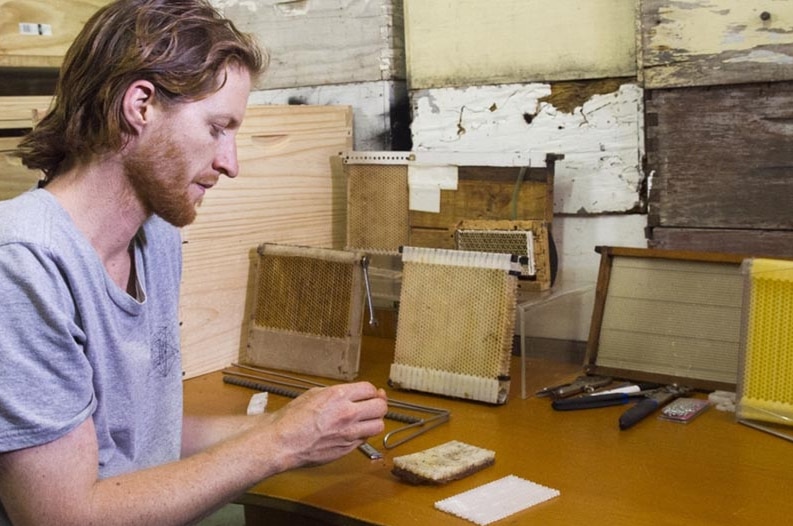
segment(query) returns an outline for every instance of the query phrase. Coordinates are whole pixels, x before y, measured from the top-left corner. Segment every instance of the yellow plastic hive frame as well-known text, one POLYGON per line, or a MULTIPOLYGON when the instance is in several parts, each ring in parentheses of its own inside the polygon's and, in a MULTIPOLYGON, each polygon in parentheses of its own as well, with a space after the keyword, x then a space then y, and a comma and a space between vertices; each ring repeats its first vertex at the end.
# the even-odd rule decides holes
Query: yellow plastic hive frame
POLYGON ((743 266, 746 286, 743 311, 742 345, 743 361, 739 376, 738 403, 736 413, 738 421, 793 441, 793 364, 793 261, 754 258, 745 260, 743 266))

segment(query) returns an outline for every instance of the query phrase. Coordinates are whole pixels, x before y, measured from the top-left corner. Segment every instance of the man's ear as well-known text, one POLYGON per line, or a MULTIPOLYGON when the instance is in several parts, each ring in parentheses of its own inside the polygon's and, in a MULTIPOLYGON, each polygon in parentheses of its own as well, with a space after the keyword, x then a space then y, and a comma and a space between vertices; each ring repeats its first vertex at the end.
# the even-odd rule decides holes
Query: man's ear
POLYGON ((152 117, 155 94, 155 88, 151 82, 144 80, 139 80, 132 83, 127 89, 124 95, 123 102, 123 114, 127 122, 138 136, 147 123, 149 123, 152 117))

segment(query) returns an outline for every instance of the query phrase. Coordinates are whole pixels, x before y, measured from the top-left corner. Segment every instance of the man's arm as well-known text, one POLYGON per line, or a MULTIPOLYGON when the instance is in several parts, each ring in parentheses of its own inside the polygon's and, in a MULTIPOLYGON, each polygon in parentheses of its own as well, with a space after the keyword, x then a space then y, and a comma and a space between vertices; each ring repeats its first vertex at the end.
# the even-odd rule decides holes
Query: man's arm
POLYGON ((26 449, 0 454, 0 499, 15 526, 35 525, 152 524, 164 525, 189 524, 210 513, 262 479, 277 473, 301 466, 327 463, 353 450, 367 438, 384 431, 383 417, 387 409, 384 393, 368 383, 359 382, 308 391, 277 412, 249 418, 250 426, 226 440, 172 463, 98 481, 98 449, 93 422, 90 418, 68 434, 50 443, 26 449))

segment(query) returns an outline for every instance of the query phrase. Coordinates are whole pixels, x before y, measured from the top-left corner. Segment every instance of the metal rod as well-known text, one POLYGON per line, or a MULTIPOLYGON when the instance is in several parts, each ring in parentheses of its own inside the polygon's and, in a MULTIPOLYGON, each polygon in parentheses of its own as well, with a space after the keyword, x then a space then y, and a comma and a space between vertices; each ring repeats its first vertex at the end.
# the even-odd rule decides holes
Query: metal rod
POLYGON ((366 295, 369 313, 369 323, 370 327, 376 327, 378 324, 375 314, 370 284, 368 267, 369 269, 369 260, 368 256, 363 256, 361 260, 361 264, 363 272, 363 277, 366 291, 366 295))

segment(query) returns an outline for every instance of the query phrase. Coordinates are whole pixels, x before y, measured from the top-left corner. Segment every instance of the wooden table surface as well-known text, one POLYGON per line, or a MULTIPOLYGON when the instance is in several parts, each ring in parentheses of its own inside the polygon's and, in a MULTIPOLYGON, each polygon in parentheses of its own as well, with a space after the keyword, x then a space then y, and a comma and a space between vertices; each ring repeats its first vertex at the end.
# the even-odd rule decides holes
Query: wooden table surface
MULTIPOLYGON (((291 471, 263 481, 237 500, 247 506, 250 524, 262 517, 284 517, 285 512, 299 514, 286 519, 290 524, 316 524, 315 519, 331 524, 458 525, 473 524, 435 509, 433 503, 511 474, 560 491, 560 496, 501 520, 496 524, 725 525, 788 524, 793 516, 793 443, 734 422, 734 415, 711 408, 688 424, 671 423, 652 416, 623 432, 616 423, 625 406, 566 412, 553 411, 547 398, 520 398, 519 359, 513 358, 512 394, 506 405, 494 406, 425 394, 390 390, 385 383, 393 354, 393 340, 364 337, 360 377, 385 388, 391 398, 450 410, 450 421, 392 450, 383 449, 381 436, 369 442, 384 453, 384 460, 371 461, 358 451, 328 465, 291 471), (450 440, 457 440, 496 451, 496 464, 467 478, 439 486, 411 486, 391 475, 392 458, 432 447, 450 440)), ((223 383, 220 371, 184 381, 186 410, 205 413, 244 413, 253 390, 223 383)), ((581 371, 580 365, 548 360, 528 359, 527 393, 574 378, 581 371)), ((270 394, 268 410, 286 403, 289 399, 270 394)), ((402 424, 388 421, 387 432, 402 424)))

